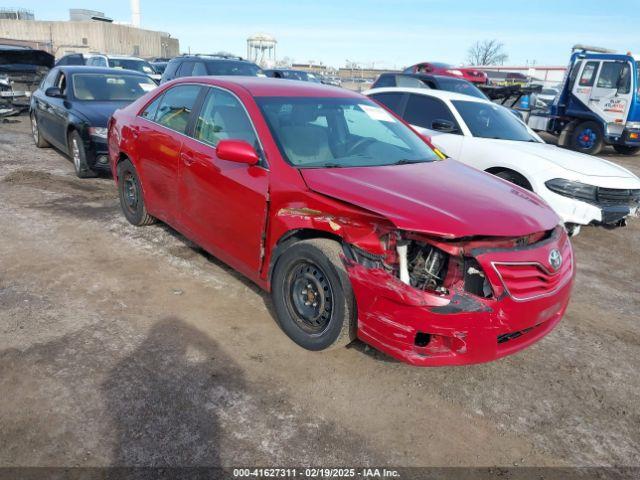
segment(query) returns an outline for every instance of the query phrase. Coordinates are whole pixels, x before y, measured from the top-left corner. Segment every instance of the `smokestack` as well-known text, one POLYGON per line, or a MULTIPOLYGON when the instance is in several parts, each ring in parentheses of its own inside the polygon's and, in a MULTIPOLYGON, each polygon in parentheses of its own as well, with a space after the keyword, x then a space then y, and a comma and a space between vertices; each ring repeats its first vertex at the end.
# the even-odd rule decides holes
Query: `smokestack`
POLYGON ((131 0, 130 4, 131 4, 132 25, 135 27, 140 28, 141 22, 140 4, 140 0, 131 0))

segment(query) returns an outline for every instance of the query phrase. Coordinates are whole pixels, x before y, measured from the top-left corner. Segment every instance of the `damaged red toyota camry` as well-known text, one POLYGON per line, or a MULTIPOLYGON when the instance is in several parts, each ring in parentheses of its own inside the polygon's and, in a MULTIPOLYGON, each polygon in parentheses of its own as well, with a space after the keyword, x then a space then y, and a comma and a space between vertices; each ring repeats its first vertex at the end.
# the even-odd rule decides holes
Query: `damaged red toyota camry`
POLYGON ((440 156, 427 143, 399 119, 364 96, 338 88, 273 79, 230 77, 192 77, 170 82, 113 115, 108 133, 111 164, 124 214, 133 225, 145 225, 161 219, 271 293, 278 324, 291 339, 304 348, 317 351, 348 343, 357 337, 376 348, 407 363, 424 366, 469 364, 489 361, 519 351, 543 337, 560 321, 568 303, 574 275, 572 248, 556 214, 534 194, 505 181, 440 156))

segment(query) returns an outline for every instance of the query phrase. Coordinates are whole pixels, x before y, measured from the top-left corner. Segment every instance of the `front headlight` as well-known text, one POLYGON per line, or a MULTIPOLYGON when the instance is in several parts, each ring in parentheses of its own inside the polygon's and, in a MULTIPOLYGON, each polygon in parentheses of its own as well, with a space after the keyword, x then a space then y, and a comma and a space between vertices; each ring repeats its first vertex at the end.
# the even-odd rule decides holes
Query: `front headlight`
POLYGON ((107 128, 101 127, 90 127, 88 130, 90 135, 96 137, 106 139, 108 131, 107 128))
POLYGON ((557 178, 546 181, 545 184, 549 189, 563 196, 589 201, 596 201, 597 193, 597 187, 578 182, 557 178))
POLYGON ((625 127, 628 129, 640 129, 640 122, 626 122, 626 123, 625 127))

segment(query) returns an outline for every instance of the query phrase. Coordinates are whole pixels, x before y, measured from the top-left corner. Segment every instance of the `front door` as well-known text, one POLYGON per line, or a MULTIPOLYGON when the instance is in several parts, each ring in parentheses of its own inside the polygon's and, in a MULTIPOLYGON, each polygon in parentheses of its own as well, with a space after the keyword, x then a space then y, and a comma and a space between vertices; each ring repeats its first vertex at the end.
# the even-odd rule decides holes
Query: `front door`
POLYGON ((632 100, 632 65, 627 61, 603 61, 601 65, 597 79, 592 89, 590 99, 590 105, 593 111, 604 120, 607 125, 608 135, 621 135, 624 128, 632 100))
POLYGON ((181 223, 195 241, 216 256, 252 279, 260 270, 263 253, 263 239, 267 212, 269 173, 265 165, 250 166, 217 158, 215 147, 220 140, 229 139, 246 141, 260 151, 260 145, 249 117, 240 100, 230 92, 219 88, 210 88, 196 120, 192 138, 185 140, 181 152, 179 188, 181 223))

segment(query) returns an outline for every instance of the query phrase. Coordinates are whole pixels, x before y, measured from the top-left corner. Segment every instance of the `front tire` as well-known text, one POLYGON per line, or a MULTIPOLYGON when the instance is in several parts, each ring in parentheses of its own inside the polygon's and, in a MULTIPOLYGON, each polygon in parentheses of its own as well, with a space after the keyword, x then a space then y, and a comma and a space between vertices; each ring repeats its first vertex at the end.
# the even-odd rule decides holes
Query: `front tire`
POLYGON ((147 213, 140 181, 134 166, 129 160, 123 160, 117 165, 118 183, 118 191, 122 211, 128 221, 135 226, 143 226, 155 223, 156 219, 147 213))
POLYGON ((356 338, 356 319, 355 300, 349 279, 340 256, 342 252, 341 245, 332 240, 319 238, 301 241, 292 245, 279 257, 275 266, 272 281, 272 298, 278 322, 283 331, 296 343, 305 349, 316 351, 345 346, 356 338))
POLYGON ((507 170, 503 170, 495 173, 494 175, 529 191, 533 191, 532 187, 526 178, 519 173, 507 170))
POLYGON ((622 145, 613 145, 614 150, 618 153, 624 155, 630 155, 628 156, 634 155, 640 152, 640 147, 633 147, 622 145))
POLYGON ((88 167, 85 148, 82 138, 78 132, 74 130, 69 135, 68 141, 69 149, 69 153, 74 165, 75 172, 78 178, 90 178, 96 176, 95 172, 88 167))
POLYGON ((30 116, 32 133, 35 145, 39 148, 46 148, 51 146, 50 143, 43 138, 40 131, 39 126, 35 112, 32 112, 30 116))
POLYGON ((604 145, 604 138, 601 126, 597 123, 593 121, 588 121, 578 124, 572 134, 570 146, 573 150, 592 155, 597 155, 602 149, 604 145))

